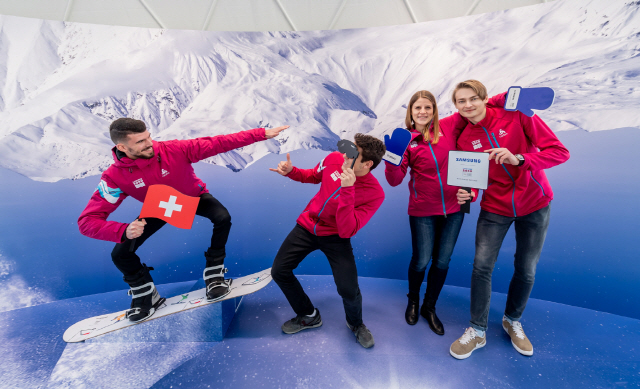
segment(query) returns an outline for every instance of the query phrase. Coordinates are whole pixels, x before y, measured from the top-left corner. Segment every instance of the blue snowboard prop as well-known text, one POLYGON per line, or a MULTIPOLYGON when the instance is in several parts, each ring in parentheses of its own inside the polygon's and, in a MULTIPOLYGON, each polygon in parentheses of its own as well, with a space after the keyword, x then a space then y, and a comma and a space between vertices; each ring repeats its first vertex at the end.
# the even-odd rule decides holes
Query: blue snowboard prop
POLYGON ((411 141, 412 137, 411 132, 402 128, 396 128, 393 132, 391 136, 387 135, 384 136, 384 141, 386 149, 385 155, 383 157, 384 160, 398 167, 402 162, 403 156, 406 149, 411 141))
POLYGON ((504 109, 508 111, 518 111, 530 117, 534 115, 532 109, 541 110, 547 109, 554 103, 555 93, 553 89, 547 87, 529 88, 524 88, 517 86, 513 86, 509 88, 505 104, 504 109))

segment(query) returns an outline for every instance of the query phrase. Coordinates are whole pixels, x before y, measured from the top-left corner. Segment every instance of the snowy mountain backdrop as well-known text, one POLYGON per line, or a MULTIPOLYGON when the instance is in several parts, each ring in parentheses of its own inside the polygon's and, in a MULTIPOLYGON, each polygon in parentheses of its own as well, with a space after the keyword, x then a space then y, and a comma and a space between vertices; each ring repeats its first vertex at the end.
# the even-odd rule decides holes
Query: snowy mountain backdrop
POLYGON ((555 105, 541 115, 555 131, 578 129, 593 131, 640 126, 640 1, 560 0, 550 3, 475 16, 420 24, 353 30, 296 32, 207 32, 149 29, 80 24, 0 16, 0 165, 38 181, 54 181, 98 174, 111 163, 108 123, 123 116, 144 120, 156 140, 183 139, 229 133, 261 126, 273 127, 286 124, 293 126, 278 138, 210 158, 209 162, 239 170, 269 153, 282 153, 300 149, 334 150, 337 140, 362 132, 379 137, 402 125, 408 99, 415 90, 428 89, 437 96, 442 118, 454 110, 449 96, 456 82, 472 78, 482 80, 493 95, 513 85, 553 87, 557 93, 555 105))

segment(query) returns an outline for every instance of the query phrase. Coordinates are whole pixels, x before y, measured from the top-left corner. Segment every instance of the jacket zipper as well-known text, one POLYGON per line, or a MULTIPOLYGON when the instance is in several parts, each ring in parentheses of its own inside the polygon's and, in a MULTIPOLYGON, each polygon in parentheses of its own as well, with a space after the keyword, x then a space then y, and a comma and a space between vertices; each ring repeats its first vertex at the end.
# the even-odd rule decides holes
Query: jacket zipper
POLYGON ((430 142, 428 142, 431 152, 432 156, 433 156, 439 181, 441 192, 442 203, 443 207, 444 217, 446 218, 447 216, 445 202, 444 197, 443 186, 440 173, 439 170, 439 166, 434 152, 432 146, 430 142))
POLYGON ((414 192, 414 196, 417 200, 417 193, 415 187, 415 176, 413 176, 412 178, 413 190, 414 192))
POLYGON ((547 196, 546 195, 543 188, 539 182, 534 178, 531 171, 529 172, 531 177, 535 183, 539 186, 542 192, 543 196, 547 196))
MULTIPOLYGON (((503 163, 502 166, 505 171, 511 180, 513 184, 512 195, 512 205, 513 209, 514 217, 517 217, 515 206, 515 181, 504 165, 503 163)), ((495 137, 494 133, 490 133, 493 137, 495 142, 495 147, 489 135, 489 134, 487 130, 483 125, 482 127, 485 132, 492 147, 493 148, 498 148, 500 147, 495 137)))
POLYGON ((318 224, 320 220, 320 216, 328 202, 341 188, 342 187, 338 187, 328 198, 325 202, 323 206, 318 214, 318 220, 314 226, 314 235, 318 236, 317 235, 316 230, 317 224, 318 224))

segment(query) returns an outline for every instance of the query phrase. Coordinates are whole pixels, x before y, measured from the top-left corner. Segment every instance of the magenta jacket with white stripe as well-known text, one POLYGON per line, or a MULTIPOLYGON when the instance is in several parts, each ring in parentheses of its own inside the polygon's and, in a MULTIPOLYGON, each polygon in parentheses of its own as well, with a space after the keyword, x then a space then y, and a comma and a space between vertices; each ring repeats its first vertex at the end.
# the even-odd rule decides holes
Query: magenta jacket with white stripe
POLYGON ((167 185, 188 196, 196 197, 208 192, 205 183, 196 176, 192 164, 215 155, 258 142, 266 139, 264 127, 231 134, 198 138, 189 140, 153 141, 154 156, 149 159, 139 158, 133 161, 121 153, 116 151, 115 146, 112 150, 114 163, 103 173, 99 184, 78 220, 78 224, 81 234, 92 238, 121 243, 128 224, 107 220, 108 216, 115 211, 125 198, 130 196, 143 203, 149 185, 160 184, 167 185))

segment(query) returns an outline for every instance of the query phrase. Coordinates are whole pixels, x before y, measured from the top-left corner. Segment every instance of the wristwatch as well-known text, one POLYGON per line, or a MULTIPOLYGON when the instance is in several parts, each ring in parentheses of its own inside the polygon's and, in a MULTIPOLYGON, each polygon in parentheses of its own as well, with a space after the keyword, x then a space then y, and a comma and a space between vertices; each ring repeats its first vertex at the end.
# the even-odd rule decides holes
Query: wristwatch
POLYGON ((515 154, 515 156, 519 161, 518 165, 516 166, 520 166, 524 164, 525 160, 524 156, 520 154, 515 154))

